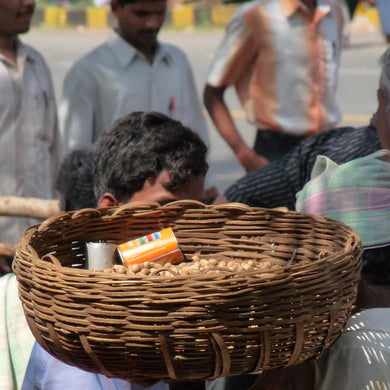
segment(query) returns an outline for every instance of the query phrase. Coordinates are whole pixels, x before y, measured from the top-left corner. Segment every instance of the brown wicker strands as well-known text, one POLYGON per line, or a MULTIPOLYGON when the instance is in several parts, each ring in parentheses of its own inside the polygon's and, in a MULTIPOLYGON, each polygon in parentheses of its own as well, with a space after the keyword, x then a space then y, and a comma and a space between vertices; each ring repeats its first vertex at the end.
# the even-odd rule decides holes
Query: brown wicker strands
POLYGON ((353 230, 334 220, 297 213, 253 208, 238 204, 206 206, 198 202, 180 201, 160 207, 154 203, 136 203, 110 209, 87 209, 74 213, 63 213, 27 230, 19 245, 13 267, 19 282, 19 292, 29 324, 37 340, 46 350, 63 361, 90 371, 127 379, 185 380, 213 378, 293 365, 317 356, 334 342, 347 322, 356 296, 361 267, 361 249, 359 237, 353 230), (221 275, 210 272, 191 276, 159 277, 132 277, 82 269, 85 261, 84 242, 106 240, 118 243, 147 234, 171 226, 187 259, 199 251, 202 258, 216 257, 221 254, 239 259, 284 259, 290 264, 271 273, 253 272, 230 273, 221 275))

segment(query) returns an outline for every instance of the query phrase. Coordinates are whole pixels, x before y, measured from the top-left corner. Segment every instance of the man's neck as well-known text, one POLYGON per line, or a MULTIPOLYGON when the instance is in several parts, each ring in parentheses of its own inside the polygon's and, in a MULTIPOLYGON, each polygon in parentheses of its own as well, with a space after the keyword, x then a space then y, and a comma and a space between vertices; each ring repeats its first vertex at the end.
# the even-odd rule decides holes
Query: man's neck
POLYGON ((135 43, 130 41, 122 34, 121 33, 118 27, 117 26, 114 30, 121 38, 138 51, 142 53, 150 64, 152 64, 154 60, 155 55, 157 51, 158 43, 156 42, 153 44, 147 45, 138 45, 135 43))
POLYGON ((157 50, 157 43, 150 47, 145 47, 139 48, 141 47, 136 47, 136 49, 140 51, 145 57, 150 64, 152 64, 154 60, 155 55, 157 50))
POLYGON ((0 34, 0 54, 1 54, 5 57, 12 62, 16 64, 16 36, 14 35, 4 35, 0 34))

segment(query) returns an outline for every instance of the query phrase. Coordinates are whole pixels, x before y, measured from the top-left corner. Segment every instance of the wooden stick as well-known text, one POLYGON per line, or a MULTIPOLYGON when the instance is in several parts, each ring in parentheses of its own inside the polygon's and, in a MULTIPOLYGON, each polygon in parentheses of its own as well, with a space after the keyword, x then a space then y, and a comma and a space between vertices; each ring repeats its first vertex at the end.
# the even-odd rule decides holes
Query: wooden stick
POLYGON ((7 196, 5 197, 0 197, 0 215, 7 216, 20 216, 31 217, 41 219, 45 219, 59 212, 60 212, 60 200, 50 200, 38 198, 27 198, 21 197, 7 196))

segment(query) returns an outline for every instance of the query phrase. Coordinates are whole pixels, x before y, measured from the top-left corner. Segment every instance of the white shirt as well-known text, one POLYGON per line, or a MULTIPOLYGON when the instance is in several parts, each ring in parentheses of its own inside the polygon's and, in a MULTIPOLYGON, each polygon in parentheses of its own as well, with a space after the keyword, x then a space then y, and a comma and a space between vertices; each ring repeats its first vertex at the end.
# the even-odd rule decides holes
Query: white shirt
POLYGON ((371 309, 360 312, 350 318, 346 328, 336 343, 315 362, 316 372, 316 378, 315 389, 322 390, 366 390, 376 389, 381 390, 390 389, 390 309, 371 309))
POLYGON ((343 332, 333 345, 328 349, 316 360, 291 367, 286 386, 286 390, 294 389, 301 390, 354 390, 385 390, 390 389, 390 308, 378 308, 361 311, 350 318, 343 332))
POLYGON ((306 135, 333 128, 341 118, 340 111, 335 99, 337 85, 342 33, 344 18, 340 2, 332 0, 319 0, 314 15, 298 0, 253 0, 239 7, 228 25, 226 34, 217 51, 206 82, 213 87, 223 87, 234 86, 248 120, 256 124, 259 128, 284 132, 297 135, 306 135))
MULTIPOLYGON (((12 196, 47 198, 53 198, 54 188, 59 159, 58 135, 56 105, 50 72, 42 56, 34 49, 17 41, 17 66, 0 54, 0 196, 12 196)), ((40 221, 34 219, 21 217, 0 217, 0 242, 18 242, 22 234, 27 227, 40 221)))
MULTIPOLYGON (((77 147, 90 145, 95 142, 102 133, 112 125, 115 120, 133 111, 157 111, 180 121, 198 134, 208 146, 208 130, 197 91, 191 67, 184 53, 178 48, 172 45, 160 43, 152 65, 147 61, 143 54, 138 51, 119 36, 116 32, 112 31, 108 41, 95 49, 76 62, 67 74, 64 82, 62 100, 60 108, 60 120, 62 143, 66 151, 77 147)), ((206 179, 206 189, 215 185, 214 178, 207 174, 206 179)))

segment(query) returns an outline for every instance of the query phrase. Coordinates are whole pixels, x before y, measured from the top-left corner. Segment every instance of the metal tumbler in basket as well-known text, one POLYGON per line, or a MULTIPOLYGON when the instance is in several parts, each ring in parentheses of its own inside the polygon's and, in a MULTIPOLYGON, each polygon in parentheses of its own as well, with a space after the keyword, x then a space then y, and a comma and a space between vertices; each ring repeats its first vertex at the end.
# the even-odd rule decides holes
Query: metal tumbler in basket
POLYGON ((115 255, 117 246, 113 243, 101 242, 88 242, 86 244, 87 254, 86 269, 93 270, 104 270, 111 267, 115 264, 115 255))

